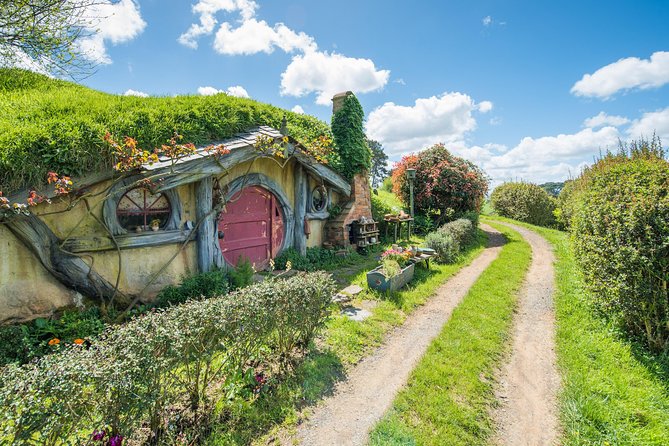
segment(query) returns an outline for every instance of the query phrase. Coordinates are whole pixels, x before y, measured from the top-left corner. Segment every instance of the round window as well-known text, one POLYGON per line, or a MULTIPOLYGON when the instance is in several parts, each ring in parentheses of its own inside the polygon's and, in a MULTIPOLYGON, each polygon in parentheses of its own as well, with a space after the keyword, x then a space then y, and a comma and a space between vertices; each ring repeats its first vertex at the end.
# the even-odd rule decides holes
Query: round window
POLYGON ((116 211, 118 222, 125 229, 129 231, 136 231, 147 230, 151 228, 158 229, 163 229, 168 223, 171 212, 171 207, 169 201, 166 196, 160 193, 153 194, 147 189, 140 187, 129 190, 123 195, 118 203, 116 211))
POLYGON ((328 204, 327 189, 323 186, 317 186, 312 192, 312 210, 315 212, 321 212, 325 210, 328 204))

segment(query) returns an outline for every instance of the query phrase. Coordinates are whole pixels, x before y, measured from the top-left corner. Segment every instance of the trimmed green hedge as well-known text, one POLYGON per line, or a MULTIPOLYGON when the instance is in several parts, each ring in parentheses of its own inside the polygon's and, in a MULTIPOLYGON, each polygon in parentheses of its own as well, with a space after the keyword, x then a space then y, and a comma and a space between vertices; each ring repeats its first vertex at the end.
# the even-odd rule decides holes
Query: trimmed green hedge
POLYGON ((659 158, 634 158, 604 164, 590 171, 587 186, 580 193, 571 223, 572 235, 576 256, 584 273, 586 283, 600 309, 618 321, 632 334, 644 339, 653 351, 669 351, 669 162, 659 158))
POLYGON ((283 116, 287 116, 289 133, 304 144, 308 144, 320 135, 332 136, 327 124, 313 117, 288 111, 251 100, 220 94, 212 96, 136 97, 107 94, 68 82, 55 80, 33 73, 16 69, 0 69, 0 189, 6 193, 28 186, 39 186, 45 182, 48 171, 52 170, 65 175, 75 176, 111 168, 113 155, 103 141, 104 132, 109 131, 116 137, 131 136, 138 141, 140 147, 151 149, 165 143, 175 131, 184 136, 184 141, 202 144, 229 137, 259 124, 280 128, 283 116))
POLYGON ((147 313, 123 325, 110 327, 90 347, 73 345, 60 346, 60 352, 21 366, 11 364, 3 368, 0 383, 0 444, 84 444, 90 441, 93 431, 105 429, 107 435, 120 435, 138 444, 174 444, 177 438, 188 439, 190 434, 201 432, 214 413, 231 404, 252 404, 254 392, 260 392, 270 376, 276 379, 291 371, 290 362, 303 358, 298 349, 307 345, 328 317, 328 307, 336 290, 335 283, 327 273, 318 272, 298 275, 285 280, 272 280, 248 287, 223 297, 190 302, 161 311, 147 313))
POLYGON ((500 215, 509 218, 532 224, 549 227, 555 225, 555 218, 554 214, 555 206, 555 199, 548 194, 545 190, 535 184, 527 183, 517 183, 509 182, 501 185, 496 188, 491 195, 491 203, 496 212, 500 215))

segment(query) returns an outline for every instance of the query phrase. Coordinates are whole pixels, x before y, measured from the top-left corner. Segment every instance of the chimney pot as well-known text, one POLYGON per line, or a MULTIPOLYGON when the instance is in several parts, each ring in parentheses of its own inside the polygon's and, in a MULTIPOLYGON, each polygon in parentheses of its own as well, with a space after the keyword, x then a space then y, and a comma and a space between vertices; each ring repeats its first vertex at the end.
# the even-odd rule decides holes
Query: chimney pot
POLYGON ((333 105, 333 115, 343 107, 344 101, 348 96, 354 94, 350 91, 345 91, 347 92, 342 92, 334 95, 332 99, 333 105))

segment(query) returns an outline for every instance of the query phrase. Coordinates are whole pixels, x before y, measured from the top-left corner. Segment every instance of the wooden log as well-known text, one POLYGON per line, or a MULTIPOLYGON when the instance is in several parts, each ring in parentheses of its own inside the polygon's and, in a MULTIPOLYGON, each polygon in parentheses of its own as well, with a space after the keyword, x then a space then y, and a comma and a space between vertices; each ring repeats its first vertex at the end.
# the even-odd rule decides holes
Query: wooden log
MULTIPOLYGON (((115 236, 119 249, 126 249, 182 243, 189 239, 193 235, 188 231, 175 230, 171 231, 161 231, 156 232, 148 231, 137 234, 137 233, 115 236)), ((116 249, 114 242, 109 236, 96 236, 94 237, 86 237, 70 238, 63 243, 63 250, 74 253, 107 251, 116 249)))
POLYGON ((215 239, 214 216, 212 215, 213 199, 213 181, 212 177, 208 177, 199 181, 196 185, 196 217, 199 225, 197 233, 197 255, 199 272, 210 272, 214 264, 214 247, 215 239))
POLYGON ((60 241, 47 225, 36 216, 32 215, 16 217, 5 223, 6 227, 35 254, 45 268, 57 279, 66 286, 79 292, 88 297, 108 300, 114 297, 117 302, 126 305, 130 303, 130 298, 117 290, 114 286, 101 276, 81 258, 63 250, 59 245, 60 241))
POLYGON ((307 238, 305 232, 305 225, 306 209, 308 194, 308 184, 307 177, 303 168, 298 165, 295 170, 294 199, 294 204, 295 214, 293 247, 302 255, 306 255, 307 238))

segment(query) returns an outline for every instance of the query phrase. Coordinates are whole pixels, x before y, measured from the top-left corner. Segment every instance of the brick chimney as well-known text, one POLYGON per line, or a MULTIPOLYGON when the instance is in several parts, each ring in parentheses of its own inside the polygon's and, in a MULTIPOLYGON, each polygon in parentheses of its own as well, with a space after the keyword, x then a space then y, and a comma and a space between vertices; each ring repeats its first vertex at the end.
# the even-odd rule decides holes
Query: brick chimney
MULTIPOLYGON (((368 172, 363 172, 355 175, 351 183, 351 196, 348 202, 340 203, 343 208, 341 214, 337 218, 329 220, 325 227, 327 241, 331 243, 335 246, 349 246, 349 231, 351 222, 364 217, 370 220, 372 219, 371 204, 371 193, 368 176, 368 172)), ((333 115, 342 107, 345 100, 348 96, 354 94, 350 91, 336 94, 332 99, 333 105, 333 115)))

